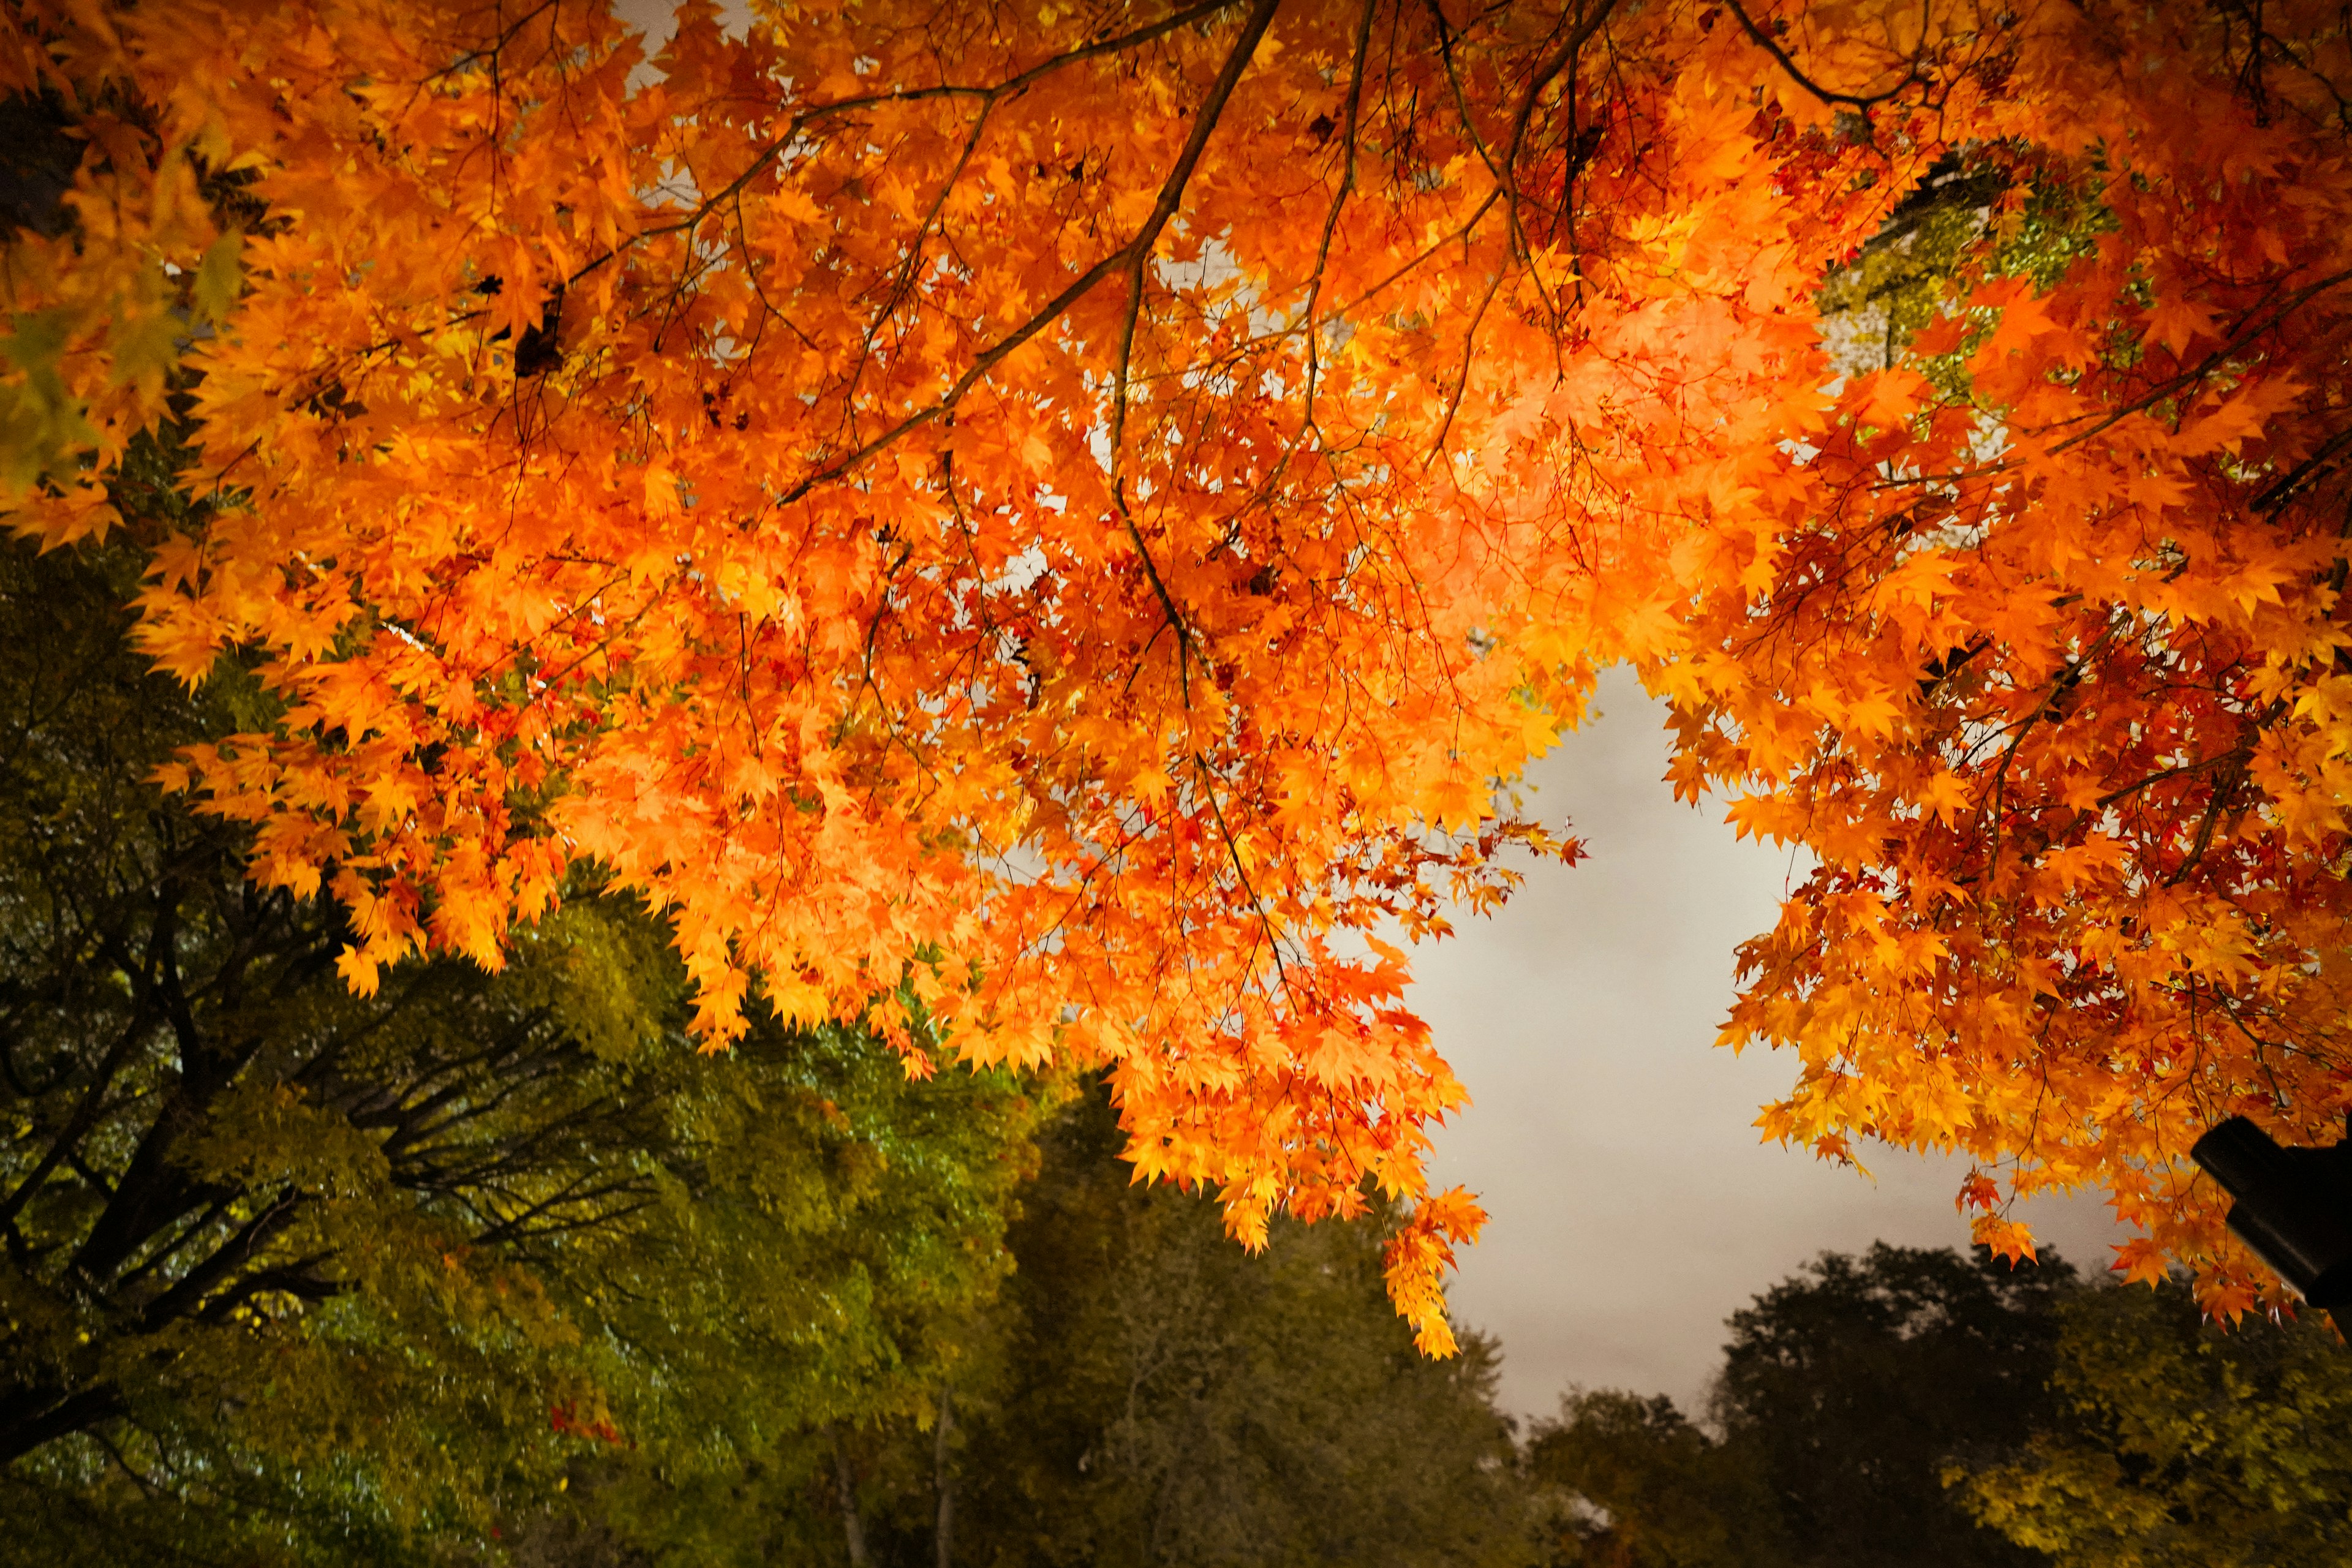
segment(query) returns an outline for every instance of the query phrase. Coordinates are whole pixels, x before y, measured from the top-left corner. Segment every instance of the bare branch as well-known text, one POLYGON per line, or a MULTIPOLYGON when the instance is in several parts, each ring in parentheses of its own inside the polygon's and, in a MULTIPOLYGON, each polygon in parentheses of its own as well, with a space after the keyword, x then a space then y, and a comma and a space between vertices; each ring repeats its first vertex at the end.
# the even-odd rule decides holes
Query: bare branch
MULTIPOLYGON (((1737 0, 1724 0, 1751 40, 1766 50, 1797 84, 1823 103, 1848 106, 1860 112, 1897 97, 1912 87, 1924 84, 1927 79, 1921 74, 1918 59, 1915 58, 1903 78, 1885 91, 1866 95, 1849 94, 1824 88, 1808 78, 1771 36, 1759 26, 1737 0)), ((1922 44, 1924 47, 1925 31, 1923 26, 1922 44)))

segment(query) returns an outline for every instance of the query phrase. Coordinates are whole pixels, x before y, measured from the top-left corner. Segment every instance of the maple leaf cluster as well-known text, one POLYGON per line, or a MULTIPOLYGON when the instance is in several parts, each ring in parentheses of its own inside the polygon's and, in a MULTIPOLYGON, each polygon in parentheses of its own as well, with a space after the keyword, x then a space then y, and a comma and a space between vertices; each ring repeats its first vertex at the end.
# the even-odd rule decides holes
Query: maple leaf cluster
MULTIPOLYGON (((1432 1350, 1450 1346, 1437 1281, 1482 1216, 1465 1194, 1424 1195, 1428 1129, 1464 1092, 1404 1003, 1402 949, 1509 891, 1512 851, 1577 852, 1520 810, 1508 784, 1578 714, 1600 665, 1628 659, 1675 706, 1678 787, 1731 793, 1742 827, 1805 846, 1815 868, 1748 964, 1727 1037, 1795 1046, 1804 1074, 1767 1129, 1837 1154, 1856 1136, 1967 1151, 2012 1192, 2100 1181, 2164 1253, 2207 1259, 2218 1305, 2250 1301, 2250 1273, 2180 1163, 2196 1129, 2233 1110, 2311 1130, 2342 1106, 2344 782, 2352 698, 2338 669, 2346 190, 2343 25, 2315 4, 2236 12, 2055 4, 1447 5, 1259 0, 994 10, 878 1, 766 8, 740 34, 690 3, 655 58, 601 1, 318 0, 148 6, 29 0, 7 18, 8 89, 72 108, 87 144, 57 223, 7 240, 11 526, 57 546, 120 527, 111 489, 142 431, 184 434, 184 524, 152 537, 139 633, 159 665, 193 682, 239 658, 279 704, 269 722, 191 752, 170 778, 256 830, 258 877, 349 909, 352 985, 427 947, 499 963, 507 931, 551 909, 567 866, 594 860, 671 920, 714 1047, 756 1000, 790 1021, 860 1017, 931 1070, 906 1025, 904 984, 968 1062, 1108 1064, 1139 1173, 1216 1187, 1244 1241, 1275 1212, 1358 1214, 1367 1184, 1422 1201, 1391 1249, 1391 1289, 1432 1350), (1817 319, 1822 282, 1956 157, 2010 177, 1938 317, 1899 363, 1840 378, 1817 319), (2055 268, 2015 261, 2025 191, 2069 193, 2089 237, 2055 268)), ((1990 1175, 1969 1187, 1985 1240, 2022 1247, 1990 1175)))
POLYGON ((1752 542, 1719 531, 1685 644, 1654 677, 1675 699, 1678 788, 1727 790, 1742 830, 1802 843, 1816 863, 1771 931, 1742 948, 1744 988, 1725 1037, 1797 1047, 1801 1079, 1762 1125, 1831 1151, 1856 1134, 1970 1155, 1979 1166, 1960 1194, 1980 1240, 2011 1255, 2032 1250, 2006 1195, 2093 1184, 2145 1235, 2121 1250, 2127 1273, 2153 1282, 2171 1256, 2199 1262, 2207 1310, 2232 1317, 2259 1299, 2259 1270, 2220 1226, 2226 1198, 2197 1177, 2186 1151, 2216 1121, 2248 1113, 2298 1142, 2331 1142, 2352 1099, 2347 1073, 2345 866, 2352 660, 2341 616, 2347 497, 2336 461, 2352 434, 2347 405, 2346 126, 2332 88, 2350 63, 2339 18, 2179 6, 2021 15, 2002 67, 2001 138, 1977 156, 2011 191, 1905 355, 1848 378, 1826 404, 1801 465, 1750 467, 1752 542))

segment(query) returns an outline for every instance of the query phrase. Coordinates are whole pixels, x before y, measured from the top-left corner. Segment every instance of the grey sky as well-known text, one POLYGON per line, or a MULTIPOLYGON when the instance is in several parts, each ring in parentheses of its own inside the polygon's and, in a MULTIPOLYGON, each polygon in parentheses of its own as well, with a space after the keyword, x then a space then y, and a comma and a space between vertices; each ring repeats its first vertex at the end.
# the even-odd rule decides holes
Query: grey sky
MULTIPOLYGON (((1436 1178, 1475 1189, 1491 1215, 1483 1241, 1466 1255, 1451 1298, 1457 1319, 1502 1338, 1505 1404, 1520 1413, 1549 1414, 1570 1384, 1670 1393, 1688 1409, 1714 1370, 1727 1315, 1822 1249, 1855 1250, 1878 1238, 1916 1246, 1966 1245, 1968 1230, 1951 1203, 1965 1164, 1876 1149, 1870 1178, 1758 1139, 1757 1109, 1794 1081, 1792 1058, 1712 1047, 1730 1001, 1734 947, 1770 924, 1790 866, 1787 853, 1736 841, 1718 805, 1678 805, 1662 779, 1668 752, 1661 712, 1622 668, 1603 678, 1600 714, 1535 770, 1535 809, 1552 822, 1568 814, 1591 857, 1577 868, 1542 867, 1497 918, 1461 921, 1458 938, 1417 951, 1412 997, 1475 1103, 1437 1135, 1436 1178)), ((2121 1234, 2095 1197, 2037 1201, 2020 1214, 2077 1264, 2097 1266, 2121 1234)))

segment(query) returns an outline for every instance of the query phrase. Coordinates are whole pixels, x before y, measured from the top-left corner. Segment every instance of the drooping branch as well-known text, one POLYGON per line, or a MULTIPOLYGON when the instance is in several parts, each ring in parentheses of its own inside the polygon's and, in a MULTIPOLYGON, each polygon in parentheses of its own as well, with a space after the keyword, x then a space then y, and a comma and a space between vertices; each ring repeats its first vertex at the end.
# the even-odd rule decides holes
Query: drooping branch
MULTIPOLYGON (((1752 19, 1738 0, 1724 0, 1750 39, 1769 54, 1795 83, 1822 103, 1848 107, 1861 113, 1895 99, 1913 87, 1926 83, 1919 59, 1915 57, 1902 79, 1885 90, 1868 94, 1853 94, 1823 87, 1806 75, 1773 37, 1752 19)), ((1923 0, 1921 38, 1924 47, 1928 0, 1923 0)))

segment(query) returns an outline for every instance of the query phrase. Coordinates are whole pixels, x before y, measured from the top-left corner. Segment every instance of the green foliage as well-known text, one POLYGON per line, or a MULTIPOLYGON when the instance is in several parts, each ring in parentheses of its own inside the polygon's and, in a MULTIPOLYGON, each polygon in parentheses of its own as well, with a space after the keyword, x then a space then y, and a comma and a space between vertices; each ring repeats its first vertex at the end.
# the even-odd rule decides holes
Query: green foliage
POLYGON ((2060 171, 2023 148, 1980 148, 1970 161, 1948 156, 1896 207, 1885 225, 1847 264, 1828 275, 1816 296, 1826 349, 1842 374, 1862 374, 1905 365, 1921 373, 1946 396, 1969 397, 1968 364, 1975 343, 1999 321, 1999 311, 1963 302, 1971 281, 2023 277, 2038 294, 2052 290, 2076 262, 2095 254, 2102 237, 2115 231, 2116 216, 2096 188, 2060 171), (1936 353, 1916 352, 1913 341, 1941 317, 1957 310, 1965 323, 1962 337, 1936 353))
POLYGON ((1132 1185, 1107 1104, 1091 1096, 1072 1108, 1047 1138, 1045 1173, 1024 1198, 996 1376, 972 1390, 957 1505, 953 1560, 978 1568, 1352 1564, 1503 1564, 1530 1562, 1531 1532, 1507 1421, 1492 1407, 1496 1347, 1474 1335, 1453 1361, 1424 1360, 1382 1295, 1380 1224, 1276 1224, 1265 1252, 1249 1257, 1223 1237, 1214 1204, 1174 1190, 1132 1185))
POLYGON ((1753 1446, 1726 1444, 1691 1421, 1664 1395, 1643 1397, 1618 1391, 1576 1391, 1563 1398, 1560 1417, 1532 1433, 1528 1459, 1530 1477, 1577 1500, 1556 1535, 1555 1554, 1563 1563, 1608 1563, 1612 1568, 1776 1568, 1792 1557, 1753 1446))
POLYGON ((1939 1472, 1946 1459, 2007 1451, 2022 1442, 2046 1402, 2044 1384, 2053 1363, 2057 1303, 2076 1286, 2074 1270, 2053 1254, 2014 1268, 1979 1247, 1973 1257, 1877 1244, 1861 1257, 1828 1253, 1736 1314, 1713 1411, 1729 1443, 1754 1449, 1800 1563, 1863 1568, 1929 1561, 1953 1568, 2026 1562, 2007 1542, 1978 1527, 1944 1494, 1939 1472))
POLYGON ((2007 181, 2000 171, 1982 167, 1964 169, 1952 161, 1937 166, 1926 182, 1901 203, 1884 226, 1849 264, 1829 276, 1815 300, 1822 314, 1824 337, 1835 362, 1845 371, 1869 371, 1895 365, 1913 338, 1938 314, 1947 284, 1969 246, 1987 231, 1988 215, 2007 181))
POLYGON ((1954 1474, 1977 1518, 2067 1568, 2283 1568, 2352 1563, 2352 1362, 2336 1334, 2317 1318, 2280 1322, 2251 1317, 2230 1329, 2203 1321, 2186 1282, 2175 1279, 2152 1290, 2124 1286, 2084 1292, 2063 1307, 2054 1413, 2020 1455, 1954 1474))
POLYGON ((728 1060, 693 1062, 692 1080, 664 1090, 683 1158, 668 1160, 657 1185, 657 1216, 566 1273, 602 1328, 599 1364, 625 1453, 581 1452, 564 1478, 581 1488, 507 1521, 520 1542, 589 1533, 625 1546, 646 1563, 719 1564, 827 1557, 837 1541, 835 1510, 825 1504, 838 1433, 897 1434, 930 1419, 940 1388, 961 1374, 972 1353, 972 1327, 1011 1262, 1001 1240, 1016 1184, 1034 1168, 1024 1136, 1034 1107, 1008 1079, 954 1072, 911 1085, 893 1056, 854 1032, 829 1028, 807 1037, 756 1027, 728 1060))
POLYGON ((332 959, 348 938, 334 910, 249 882, 243 832, 158 793, 147 777, 178 745, 216 731, 246 686, 217 679, 199 700, 151 675, 125 642, 126 568, 110 553, 0 552, 0 1563, 478 1561, 542 1530, 674 1542, 673 1561, 727 1562, 695 1529, 756 1560, 767 1503, 813 1473, 822 1428, 923 1410, 957 1356, 954 1326, 973 1316, 1008 1265, 1001 1240, 1034 1110, 1010 1079, 959 1073, 912 1084, 888 1049, 852 1030, 758 1027, 730 1058, 698 1057, 684 1037, 685 981, 658 921, 589 887, 517 943, 499 975, 451 959, 406 965, 367 999, 343 987, 332 959))
POLYGON ((1828 1253, 1736 1314, 1706 1426, 1689 1423, 1669 1400, 1613 1393, 1571 1394, 1559 1421, 1538 1428, 1529 1449, 1533 1475, 1582 1500, 1561 1543, 1566 1561, 1630 1568, 1900 1568, 1928 1562, 1945 1568, 2020 1568, 2039 1559, 1972 1520, 1944 1489, 1944 1467, 2016 1452, 2049 1404, 2044 1384, 2054 1363, 2058 1305, 2075 1287, 2073 1268, 2053 1256, 2013 1270, 1979 1247, 1974 1257, 1877 1245, 1860 1257, 1828 1253))
POLYGON ((71 326, 63 311, 17 312, 0 339, 0 358, 22 374, 0 393, 0 493, 20 490, 42 473, 65 462, 67 454, 99 439, 58 368, 71 326))

